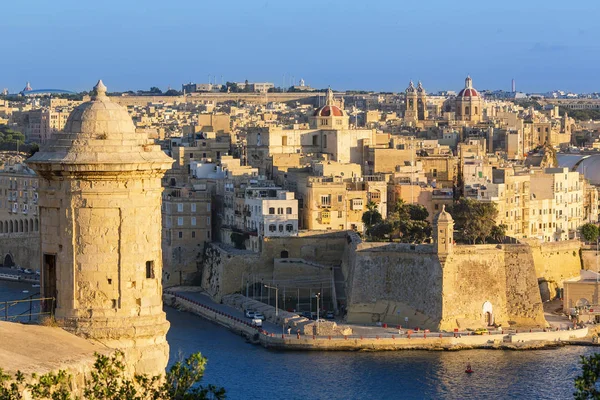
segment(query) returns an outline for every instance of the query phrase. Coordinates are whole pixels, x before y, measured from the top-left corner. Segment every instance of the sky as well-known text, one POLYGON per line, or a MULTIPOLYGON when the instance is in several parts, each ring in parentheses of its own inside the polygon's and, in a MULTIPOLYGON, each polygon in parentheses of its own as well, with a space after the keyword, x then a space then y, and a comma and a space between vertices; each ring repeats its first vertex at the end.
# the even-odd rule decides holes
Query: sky
POLYGON ((598 24, 600 1, 514 0, 486 1, 476 0, 388 0, 306 0, 302 1, 282 0, 109 0, 95 1, 73 0, 4 0, 0 4, 3 38, 0 50, 0 90, 5 87, 11 92, 21 91, 29 80, 34 89, 90 90, 98 79, 102 78, 110 91, 147 90, 152 86, 180 89, 183 82, 240 81, 274 82, 276 86, 289 86, 303 78, 308 86, 320 88, 330 86, 336 90, 403 91, 410 80, 421 81, 428 92, 461 89, 468 73, 477 89, 510 89, 513 77, 520 92, 543 92, 558 89, 576 92, 600 92, 600 46, 598 24))

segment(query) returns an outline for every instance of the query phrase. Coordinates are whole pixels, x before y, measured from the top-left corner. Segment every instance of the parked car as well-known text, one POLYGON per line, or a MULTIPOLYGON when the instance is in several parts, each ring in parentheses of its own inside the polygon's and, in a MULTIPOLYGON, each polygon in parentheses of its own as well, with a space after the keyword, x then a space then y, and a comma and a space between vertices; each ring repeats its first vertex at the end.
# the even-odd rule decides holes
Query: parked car
POLYGON ((325 319, 331 320, 335 319, 335 316, 333 312, 332 311, 328 311, 325 315, 325 319))
POLYGON ((487 335, 489 333, 487 329, 485 328, 478 328, 472 333, 475 335, 482 335, 486 334, 487 335))
POLYGON ((265 316, 260 312, 254 312, 254 319, 265 320, 265 316))
POLYGON ((245 312, 245 316, 248 318, 254 318, 255 316, 255 311, 253 310, 246 310, 245 312))
POLYGON ((23 272, 27 274, 33 274, 33 270, 29 268, 25 268, 23 272))
POLYGON ((40 271, 36 270, 35 273, 37 276, 40 276, 40 271))

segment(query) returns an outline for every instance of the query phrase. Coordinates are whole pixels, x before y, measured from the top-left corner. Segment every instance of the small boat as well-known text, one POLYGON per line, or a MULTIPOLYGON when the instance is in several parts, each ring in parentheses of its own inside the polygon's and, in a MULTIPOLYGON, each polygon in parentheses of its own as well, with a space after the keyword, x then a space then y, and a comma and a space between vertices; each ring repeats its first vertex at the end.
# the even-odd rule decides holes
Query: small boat
POLYGON ((25 294, 30 292, 27 290, 23 290, 22 293, 26 293, 25 294))
POLYGON ((475 372, 471 369, 467 369, 466 368, 465 373, 469 373, 468 374, 475 372))
POLYGON ((39 288, 40 286, 40 284, 32 284, 32 288, 39 288))

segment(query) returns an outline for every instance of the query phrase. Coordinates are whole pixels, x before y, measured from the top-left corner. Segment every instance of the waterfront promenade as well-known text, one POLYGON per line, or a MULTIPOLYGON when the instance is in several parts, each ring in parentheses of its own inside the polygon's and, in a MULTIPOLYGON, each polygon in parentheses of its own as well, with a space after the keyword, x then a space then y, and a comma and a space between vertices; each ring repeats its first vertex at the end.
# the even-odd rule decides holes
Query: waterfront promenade
MULTIPOLYGON (((286 326, 264 321, 263 326, 259 328, 251 325, 250 319, 245 318, 243 311, 227 305, 215 303, 206 295, 200 292, 180 290, 172 288, 165 291, 165 303, 199 315, 244 336, 250 341, 266 347, 284 350, 369 350, 373 351, 419 349, 453 350, 479 348, 496 349, 532 349, 557 346, 565 344, 572 340, 579 341, 587 336, 588 328, 569 330, 552 329, 544 330, 504 330, 492 331, 485 335, 475 335, 468 331, 458 332, 437 332, 404 330, 400 332, 396 329, 374 326, 364 326, 350 325, 353 331, 352 335, 301 335, 294 331, 290 335, 285 332, 286 326)), ((273 313, 264 312, 267 317, 273 313)))

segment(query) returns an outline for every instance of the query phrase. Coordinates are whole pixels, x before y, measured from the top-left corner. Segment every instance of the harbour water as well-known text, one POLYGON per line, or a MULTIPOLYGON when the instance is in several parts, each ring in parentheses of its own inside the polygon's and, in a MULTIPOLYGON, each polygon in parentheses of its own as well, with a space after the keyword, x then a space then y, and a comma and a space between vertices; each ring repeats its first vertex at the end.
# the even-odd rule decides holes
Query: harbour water
MULTIPOLYGON (((478 350, 451 352, 429 351, 375 352, 276 352, 246 343, 241 337, 194 315, 167 308, 167 316, 172 325, 167 337, 171 348, 171 363, 198 350, 209 359, 204 382, 226 387, 229 399, 325 399, 329 400, 394 398, 411 399, 472 399, 476 398, 497 399, 572 399, 574 377, 579 373, 579 356, 593 353, 595 348, 570 346, 550 350, 528 351, 502 351, 478 350), (467 375, 464 371, 466 363, 471 363, 475 373, 467 375)), ((0 281, 0 300, 26 297, 21 291, 31 289, 26 285, 0 281)))

